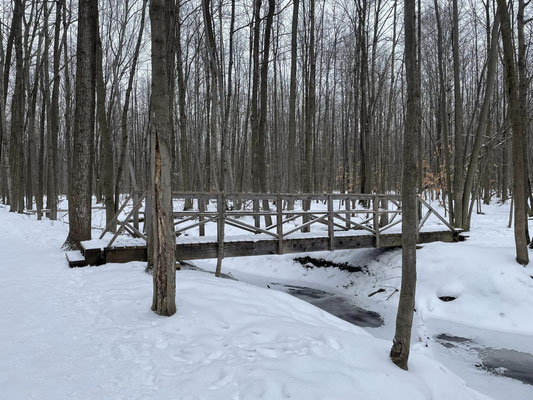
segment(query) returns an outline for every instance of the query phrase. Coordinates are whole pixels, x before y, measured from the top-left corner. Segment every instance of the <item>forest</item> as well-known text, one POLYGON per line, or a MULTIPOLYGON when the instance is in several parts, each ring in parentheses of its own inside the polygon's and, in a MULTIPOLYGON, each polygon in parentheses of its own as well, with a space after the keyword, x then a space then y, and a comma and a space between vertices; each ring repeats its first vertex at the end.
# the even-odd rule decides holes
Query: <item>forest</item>
MULTIPOLYGON (((185 294, 198 278, 189 269, 213 272, 220 278, 223 257, 230 277, 271 288, 277 283, 273 256, 289 271, 282 291, 298 293, 299 278, 319 292, 324 278, 308 253, 319 251, 316 262, 335 268, 335 284, 353 295, 367 290, 386 320, 388 344, 373 342, 367 346, 386 351, 395 366, 408 371, 408 360, 420 368, 439 369, 439 357, 424 362, 422 316, 483 329, 533 336, 533 327, 512 316, 512 300, 497 297, 519 292, 517 299, 533 298, 529 254, 531 243, 528 221, 533 220, 533 142, 531 135, 533 7, 528 0, 7 0, 0 3, 0 208, 0 218, 12 232, 27 232, 50 241, 47 250, 66 254, 70 266, 130 263, 141 266, 151 282, 151 309, 159 316, 180 316, 180 284, 185 294), (453 309, 469 288, 480 295, 468 306, 453 309), (496 276, 510 270, 516 279, 502 290, 496 276), (253 261, 272 273, 269 281, 248 269, 253 261), (446 282, 445 264, 459 281, 434 288, 439 278, 446 282), (493 294, 503 307, 498 318, 486 298, 493 294), (345 268, 370 273, 355 284, 345 268), (237 229, 256 234, 256 239, 231 239, 237 229), (310 282, 293 264, 299 260, 313 278, 310 282), (493 279, 483 288, 475 276, 484 273, 493 279), (379 269, 391 266, 401 269, 394 276, 379 269), (106 255, 115 241, 121 255, 106 255), (457 269, 459 265, 475 265, 470 273, 457 269), (473 310, 482 313, 487 306, 487 325, 473 310), (429 248, 443 257, 432 260, 429 248), (392 257, 385 267, 379 259, 392 257), (394 279, 393 287, 380 282, 394 279), (428 264, 436 268, 432 279, 428 264)), ((487 383, 474 374, 464 377, 451 366, 452 374, 414 375, 440 394, 435 398, 416 391, 401 398, 485 399, 487 383)), ((261 396, 249 388, 241 392, 222 391, 210 398, 309 398, 288 379, 287 393, 278 392, 278 378, 269 374, 261 396)), ((198 290, 209 299, 210 292, 230 296, 239 310, 240 287, 198 279, 198 290)), ((349 346, 343 335, 352 330, 302 307, 300 313, 343 333, 342 339, 317 339, 324 347, 349 346)), ((500 344, 486 343, 486 349, 502 348, 525 355, 519 375, 533 376, 533 348, 508 347, 509 339, 500 344)), ((436 345, 445 337, 450 346, 471 352, 480 348, 452 340, 467 333, 447 336, 444 323, 433 328, 436 345)), ((233 370, 208 389, 250 383, 233 370)), ((508 389, 521 400, 533 384, 529 377, 508 389)), ((347 398, 348 383, 342 383, 336 391, 319 392, 318 398, 347 398)), ((92 280, 96 286, 110 284, 90 272, 72 272, 77 279, 92 280)), ((190 375, 195 384, 182 393, 203 398, 201 378, 190 375)), ((391 396, 372 378, 367 393, 391 396)), ((399 371, 386 369, 397 385, 408 385, 399 371)), ((486 353, 479 351, 479 365, 491 373, 486 353)), ((154 384, 147 384, 146 398, 159 398, 154 384)), ((109 398, 111 392, 90 392, 85 398, 109 398)), ((158 344, 165 328, 149 333, 158 344)), ((372 361, 370 377, 385 364, 372 361)), ((205 347, 217 354, 217 347, 206 338, 205 347)), ((201 304, 207 316, 215 304, 201 304)), ((113 317, 111 326, 130 323, 113 317)), ((22 394, 15 384, 12 399, 22 394)), ((217 338, 215 321, 208 324, 217 338)), ((22 262, 15 253, 10 264, 22 262)), ((191 329, 187 342, 199 332, 191 329)), ((118 395, 130 393, 113 387, 118 395)), ((300 298, 327 310, 304 296, 300 298)))

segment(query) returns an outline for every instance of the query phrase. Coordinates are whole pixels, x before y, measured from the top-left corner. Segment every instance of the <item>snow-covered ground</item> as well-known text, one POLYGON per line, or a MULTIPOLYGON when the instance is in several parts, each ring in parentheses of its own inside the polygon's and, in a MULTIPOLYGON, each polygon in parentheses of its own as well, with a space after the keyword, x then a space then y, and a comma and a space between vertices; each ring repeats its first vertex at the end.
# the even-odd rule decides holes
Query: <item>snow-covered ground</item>
MULTIPOLYGON (((533 308, 533 266, 521 267, 515 261, 513 230, 507 228, 509 205, 494 204, 483 208, 484 215, 474 215, 472 229, 467 240, 459 243, 427 243, 417 252, 418 274, 415 325, 413 331, 413 341, 427 346, 433 357, 459 375, 472 387, 496 399, 533 399, 533 321, 531 317, 533 308), (512 368, 518 369, 517 375, 522 374, 522 381, 495 375, 499 372, 508 375, 513 373, 512 368), (457 297, 454 301, 444 302, 438 297, 457 297), (495 360, 500 363, 493 369, 495 360)), ((286 290, 287 284, 323 290, 365 309, 380 313, 385 322, 383 326, 364 328, 375 336, 388 340, 394 335, 394 325, 401 275, 401 250, 358 249, 347 251, 309 253, 311 257, 362 267, 363 272, 348 272, 333 268, 304 268, 293 260, 295 255, 224 259, 223 271, 238 279, 260 286, 286 290), (380 289, 379 293, 369 296, 380 289)), ((214 270, 215 260, 204 260, 194 264, 205 270, 214 270)))
MULTIPOLYGON (((0 306, 0 399, 261 399, 483 399, 487 395, 495 399, 524 400, 533 398, 533 387, 513 379, 496 376, 474 366, 489 358, 484 350, 503 348, 533 354, 533 322, 530 317, 533 304, 533 269, 515 265, 512 231, 506 228, 508 207, 493 205, 484 209, 486 215, 474 216, 473 230, 465 243, 429 243, 418 251, 418 290, 410 372, 401 371, 388 360, 401 272, 401 250, 366 249, 309 255, 359 266, 364 272, 348 272, 333 268, 305 268, 293 261, 294 255, 224 259, 223 271, 240 280, 218 279, 202 271, 177 272, 177 314, 170 318, 158 317, 150 311, 152 283, 142 263, 112 264, 95 268, 69 269, 60 248, 69 227, 60 222, 35 221, 34 217, 15 215, 0 207, 0 248, 1 252, 0 306), (380 313, 386 323, 379 327, 362 329, 335 317, 295 297, 275 289, 288 290, 284 285, 303 286, 334 294, 358 306, 380 313), (457 297, 455 301, 441 302, 441 296, 457 297), (379 289, 385 291, 368 296, 379 289)), ((214 260, 194 262, 202 269, 214 270, 214 260)))

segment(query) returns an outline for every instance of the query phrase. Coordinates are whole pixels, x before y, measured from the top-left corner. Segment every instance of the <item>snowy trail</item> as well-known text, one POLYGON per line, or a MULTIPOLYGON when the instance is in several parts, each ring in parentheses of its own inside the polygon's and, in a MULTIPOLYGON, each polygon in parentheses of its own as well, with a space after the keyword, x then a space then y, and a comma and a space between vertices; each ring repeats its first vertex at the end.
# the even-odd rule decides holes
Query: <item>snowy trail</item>
POLYGON ((0 290, 0 376, 1 398, 6 400, 33 399, 285 399, 372 399, 379 398, 455 400, 487 398, 467 387, 457 376, 431 359, 431 355, 421 346, 414 346, 410 372, 401 371, 388 360, 389 342, 375 338, 364 331, 289 295, 229 280, 216 279, 208 274, 194 271, 180 271, 177 288, 178 313, 172 318, 158 317, 150 311, 152 288, 151 276, 145 274, 143 263, 115 264, 94 268, 69 269, 60 248, 66 234, 66 226, 60 223, 40 222, 0 210, 0 244, 2 252, 0 290))

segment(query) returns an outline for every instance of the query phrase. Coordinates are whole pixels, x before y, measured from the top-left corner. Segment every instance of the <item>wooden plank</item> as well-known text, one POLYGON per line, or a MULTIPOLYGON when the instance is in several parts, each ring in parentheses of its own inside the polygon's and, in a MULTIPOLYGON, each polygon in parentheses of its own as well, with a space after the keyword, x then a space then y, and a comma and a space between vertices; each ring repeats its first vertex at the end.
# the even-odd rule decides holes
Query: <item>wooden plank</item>
POLYGON ((329 243, 328 248, 331 252, 335 249, 334 240, 334 220, 335 216, 333 208, 333 199, 331 195, 328 195, 328 201, 327 199, 328 207, 328 215, 327 219, 328 229, 328 233, 329 243))
POLYGON ((100 249, 95 248, 93 249, 86 249, 82 251, 88 265, 100 265, 104 263, 105 263, 105 259, 103 257, 103 251, 100 249))
POLYGON ((105 249, 104 254, 105 263, 123 263, 133 261, 147 261, 147 254, 146 247, 129 247, 117 248, 114 247, 105 249))
POLYGON ((118 221, 118 218, 120 214, 126 206, 132 196, 132 194, 128 194, 126 198, 123 203, 119 209, 115 214, 113 218, 105 228, 101 234, 99 238, 102 239, 107 231, 118 221))
POLYGON ((79 267, 83 267, 88 265, 86 260, 81 251, 66 251, 65 254, 66 257, 70 268, 79 267))
MULTIPOLYGON (((279 240, 274 238, 257 240, 252 237, 249 241, 238 240, 233 242, 229 236, 224 242, 223 257, 235 257, 279 254, 279 240)), ((103 259, 100 253, 100 249, 92 249, 86 251, 98 256, 92 265, 98 265, 104 262, 115 262, 146 261, 146 247, 141 246, 106 248, 103 259)), ((177 243, 176 248, 176 256, 178 260, 191 260, 217 258, 219 254, 219 247, 215 238, 212 242, 194 243, 177 243)), ((301 253, 330 250, 330 239, 327 235, 322 237, 293 238, 284 237, 282 250, 283 254, 301 253)), ((375 248, 375 236, 370 234, 363 235, 341 236, 334 237, 333 245, 336 250, 363 248, 375 248)), ((459 241, 460 231, 448 231, 420 232, 418 243, 428 243, 437 241, 448 242, 459 241)), ((380 234, 380 248, 401 247, 401 233, 380 234)))

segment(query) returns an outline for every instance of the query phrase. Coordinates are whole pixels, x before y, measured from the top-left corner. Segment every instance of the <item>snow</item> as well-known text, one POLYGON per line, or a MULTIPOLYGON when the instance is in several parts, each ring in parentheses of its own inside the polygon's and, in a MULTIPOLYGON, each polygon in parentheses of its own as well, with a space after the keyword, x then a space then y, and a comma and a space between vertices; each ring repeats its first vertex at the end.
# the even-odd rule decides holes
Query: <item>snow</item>
MULTIPOLYGON (((525 268, 515 262, 513 230, 508 228, 509 205, 492 204, 483 208, 484 215, 473 215, 472 231, 467 233, 467 241, 456 243, 428 243, 417 251, 417 284, 415 320, 412 341, 428 346, 433 357, 451 369, 477 390, 498 399, 533 399, 533 387, 511 379, 489 375, 475 366, 482 360, 472 351, 444 348, 434 337, 442 333, 471 338, 476 346, 516 350, 533 354, 533 320, 530 313, 533 308, 533 262, 525 268), (458 297, 455 301, 442 302, 440 296, 458 297)), ((264 287, 275 282, 281 287, 285 285, 307 286, 343 296, 358 306, 378 312, 385 318, 385 326, 378 328, 367 328, 374 335, 388 340, 394 333, 394 323, 401 279, 401 249, 356 249, 343 251, 310 253, 312 257, 363 267, 363 273, 352 273, 332 268, 305 269, 293 260, 296 255, 225 259, 221 270, 240 280, 264 287), (367 296, 381 288, 385 291, 367 296)), ((213 259, 194 262, 201 268, 213 271, 216 263, 213 259)), ((533 375, 533 365, 528 372, 533 375)))
MULTIPOLYGON (((180 271, 177 276, 177 314, 170 318, 160 317, 151 312, 152 277, 144 272, 144 263, 111 264, 101 267, 69 269, 60 247, 66 236, 67 228, 62 222, 38 221, 31 217, 8 213, 0 207, 0 240, 2 251, 0 290, 0 385, 3 399, 305 399, 488 399, 471 389, 447 368, 433 359, 433 352, 423 343, 413 343, 409 372, 398 369, 388 358, 391 341, 377 338, 365 331, 285 293, 256 287, 242 282, 215 278, 209 274, 196 271, 180 271)), ((259 273, 273 268, 272 257, 241 259, 259 273)))

